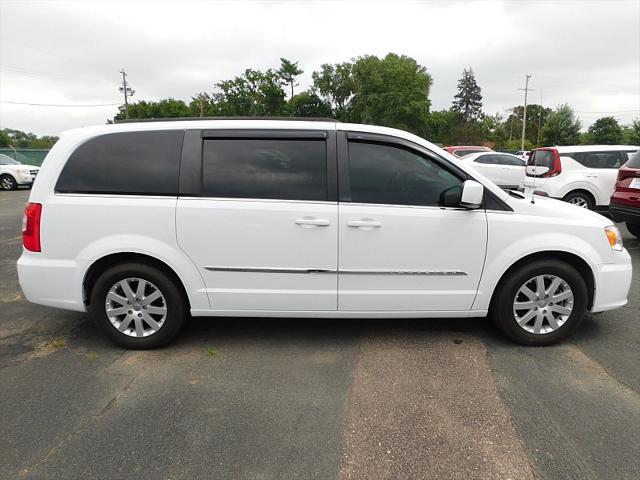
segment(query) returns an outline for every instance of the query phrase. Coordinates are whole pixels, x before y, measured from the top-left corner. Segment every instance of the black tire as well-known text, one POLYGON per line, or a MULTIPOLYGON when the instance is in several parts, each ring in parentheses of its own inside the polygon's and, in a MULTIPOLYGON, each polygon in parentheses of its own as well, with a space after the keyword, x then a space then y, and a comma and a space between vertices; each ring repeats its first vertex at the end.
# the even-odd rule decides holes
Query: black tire
POLYGON ((640 224, 635 224, 627 222, 626 225, 627 228, 631 234, 638 238, 640 238, 640 224))
POLYGON ((16 179, 15 181, 14 177, 8 174, 4 174, 0 176, 0 189, 8 191, 17 189, 18 185, 16 179))
POLYGON ((563 201, 570 203, 583 201, 582 202, 586 203, 586 207, 582 207, 591 210, 595 209, 595 200, 591 194, 585 191, 577 190, 579 191, 574 191, 567 194, 563 199, 563 201))
MULTIPOLYGON (((90 300, 89 311, 94 321, 110 340, 119 346, 129 349, 152 349, 165 345, 175 338, 183 326, 188 315, 188 303, 184 296, 182 289, 176 284, 176 279, 157 268, 146 264, 138 263, 123 263, 109 268, 98 277, 90 293, 90 300), (166 309, 166 317, 158 330, 147 336, 131 336, 119 331, 109 318, 106 311, 107 294, 116 283, 129 278, 139 278, 151 283, 151 287, 154 287, 160 291, 164 298, 163 304, 166 309)), ((139 310, 141 305, 135 305, 139 310)), ((135 309, 130 311, 135 315, 135 309)), ((130 324, 135 322, 129 320, 130 324)))
POLYGON ((490 311, 490 315, 497 326, 513 341, 522 345, 540 346, 554 344, 570 336, 577 328, 583 319, 587 309, 588 299, 588 293, 585 281, 576 269, 563 261, 549 259, 535 261, 522 265, 507 273, 498 286, 492 300, 490 311), (513 308, 516 295, 521 287, 529 280, 539 275, 553 275, 559 277, 569 285, 573 294, 573 305, 572 310, 565 322, 555 330, 545 333, 532 333, 527 331, 517 323, 513 308))

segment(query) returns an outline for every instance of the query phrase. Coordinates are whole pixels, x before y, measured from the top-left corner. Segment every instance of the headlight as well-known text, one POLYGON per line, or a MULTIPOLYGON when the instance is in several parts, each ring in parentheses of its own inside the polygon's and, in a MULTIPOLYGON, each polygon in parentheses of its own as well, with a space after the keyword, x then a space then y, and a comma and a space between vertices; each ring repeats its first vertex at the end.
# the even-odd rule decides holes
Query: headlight
POLYGON ((622 238, 620 232, 618 228, 614 226, 609 226, 604 229, 608 240, 610 245, 613 250, 619 251, 623 251, 623 243, 622 238))

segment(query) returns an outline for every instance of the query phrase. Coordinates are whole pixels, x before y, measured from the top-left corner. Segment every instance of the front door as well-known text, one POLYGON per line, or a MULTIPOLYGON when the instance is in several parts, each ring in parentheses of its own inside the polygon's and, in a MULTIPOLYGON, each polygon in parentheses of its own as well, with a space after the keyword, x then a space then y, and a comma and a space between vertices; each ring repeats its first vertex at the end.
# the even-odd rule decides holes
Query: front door
POLYGON ((348 149, 348 166, 341 165, 340 172, 348 175, 349 201, 343 201, 343 191, 339 208, 339 309, 350 311, 468 311, 474 301, 485 258, 487 238, 487 222, 484 210, 471 210, 440 207, 440 199, 444 191, 461 187, 464 178, 428 154, 400 145, 368 140, 364 137, 349 140, 348 149))
POLYGON ((226 138, 220 136, 202 139, 202 183, 199 195, 179 197, 177 209, 177 228, 179 245, 198 267, 204 279, 212 310, 292 311, 315 310, 337 310, 337 220, 338 208, 335 199, 329 200, 327 170, 327 145, 332 145, 323 137, 306 138, 293 135, 288 139, 281 131, 276 138, 265 137, 262 131, 262 138, 226 138))

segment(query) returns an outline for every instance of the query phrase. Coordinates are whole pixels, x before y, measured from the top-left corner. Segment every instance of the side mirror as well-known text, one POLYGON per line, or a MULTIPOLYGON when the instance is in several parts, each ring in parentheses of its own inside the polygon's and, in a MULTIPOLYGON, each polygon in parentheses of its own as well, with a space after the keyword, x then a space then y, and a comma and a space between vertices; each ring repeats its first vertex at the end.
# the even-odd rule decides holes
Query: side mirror
POLYGON ((549 172, 549 167, 541 166, 527 165, 526 168, 526 174, 533 176, 540 176, 545 174, 549 172))
POLYGON ((460 202, 460 206, 470 209, 477 209, 482 206, 484 195, 484 189, 483 185, 476 181, 472 180, 466 180, 462 186, 462 194, 460 202))

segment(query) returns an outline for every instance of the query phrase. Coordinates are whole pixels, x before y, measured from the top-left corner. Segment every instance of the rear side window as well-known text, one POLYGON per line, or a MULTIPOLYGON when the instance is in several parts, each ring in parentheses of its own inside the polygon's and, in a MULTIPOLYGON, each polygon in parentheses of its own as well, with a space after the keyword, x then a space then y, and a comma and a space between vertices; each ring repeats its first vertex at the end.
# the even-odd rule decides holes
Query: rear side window
POLYGON ((487 164, 491 164, 496 165, 500 163, 499 158, 499 156, 495 155, 488 154, 486 155, 482 155, 478 157, 475 161, 476 163, 487 164))
POLYGON ((511 155, 500 155, 496 157, 498 157, 499 163, 500 165, 513 166, 521 166, 521 167, 525 165, 525 161, 521 159, 511 155))
POLYGON ((552 151, 548 150, 537 150, 533 152, 528 161, 528 165, 535 165, 539 167, 546 167, 552 170, 554 166, 554 155, 552 151))
POLYGON ((432 206, 439 205, 444 192, 453 188, 460 188, 462 180, 433 160, 412 150, 382 144, 358 142, 349 142, 349 173, 352 202, 397 205, 413 205, 432 206))
POLYGON ((70 156, 59 177, 55 190, 61 193, 95 193, 116 194, 177 195, 178 189, 180 159, 184 131, 150 131, 148 132, 126 132, 103 135, 92 139, 79 146, 70 156))
POLYGON ((621 151, 607 151, 603 152, 582 152, 566 154, 579 163, 588 168, 609 169, 617 169, 628 160, 626 153, 621 151))
POLYGON ((313 140, 255 139, 205 139, 203 147, 202 183, 202 196, 210 197, 305 200, 320 201, 327 199, 326 144, 324 139, 313 140))
POLYGON ((468 149, 465 149, 461 150, 457 150, 453 152, 459 157, 463 157, 474 153, 479 153, 485 151, 485 150, 468 149))

